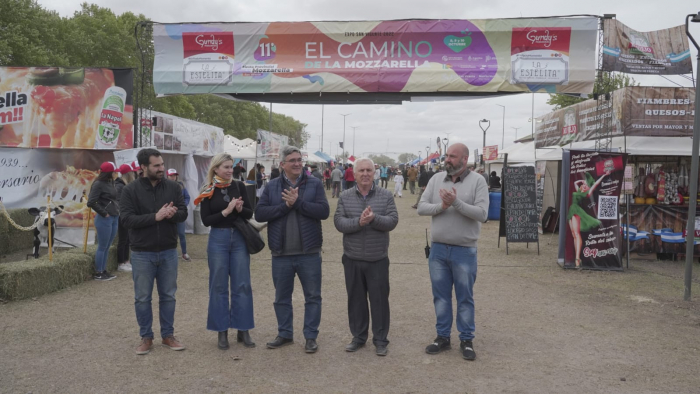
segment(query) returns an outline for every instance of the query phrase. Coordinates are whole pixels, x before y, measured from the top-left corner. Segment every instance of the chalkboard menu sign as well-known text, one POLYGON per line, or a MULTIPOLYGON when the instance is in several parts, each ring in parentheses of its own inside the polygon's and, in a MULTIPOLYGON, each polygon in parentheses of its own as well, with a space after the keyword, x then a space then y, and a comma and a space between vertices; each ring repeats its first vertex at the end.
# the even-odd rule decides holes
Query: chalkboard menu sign
POLYGON ((538 229, 539 213, 537 209, 537 188, 535 171, 534 167, 528 166, 526 167, 507 167, 503 169, 504 181, 504 193, 503 198, 505 210, 504 215, 505 219, 506 237, 507 242, 538 242, 538 229))

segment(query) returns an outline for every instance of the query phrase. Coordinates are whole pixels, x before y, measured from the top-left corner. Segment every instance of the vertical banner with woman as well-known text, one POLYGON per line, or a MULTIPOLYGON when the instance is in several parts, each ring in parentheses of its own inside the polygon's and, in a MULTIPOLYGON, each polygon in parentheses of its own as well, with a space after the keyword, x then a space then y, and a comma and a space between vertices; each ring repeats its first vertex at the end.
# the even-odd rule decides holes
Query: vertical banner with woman
POLYGON ((622 269, 621 249, 621 240, 619 224, 619 197, 623 181, 626 155, 621 153, 582 151, 571 151, 569 186, 566 217, 567 225, 566 229, 565 268, 615 270, 622 269))

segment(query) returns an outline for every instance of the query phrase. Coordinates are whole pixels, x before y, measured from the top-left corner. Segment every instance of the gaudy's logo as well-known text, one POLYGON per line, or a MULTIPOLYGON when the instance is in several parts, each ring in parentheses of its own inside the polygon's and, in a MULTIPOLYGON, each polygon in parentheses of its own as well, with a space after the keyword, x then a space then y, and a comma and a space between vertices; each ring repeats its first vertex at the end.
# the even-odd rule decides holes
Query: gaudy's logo
POLYGON ((547 48, 551 46, 553 42, 557 40, 557 35, 551 35, 549 30, 545 30, 544 33, 539 33, 538 35, 538 30, 531 30, 526 34, 527 39, 533 44, 541 44, 547 48))
POLYGON ((203 35, 199 35, 195 38, 195 42, 203 48, 208 48, 214 51, 218 50, 219 45, 223 44, 223 41, 220 39, 216 39, 212 34, 209 39, 205 38, 205 36, 203 35))

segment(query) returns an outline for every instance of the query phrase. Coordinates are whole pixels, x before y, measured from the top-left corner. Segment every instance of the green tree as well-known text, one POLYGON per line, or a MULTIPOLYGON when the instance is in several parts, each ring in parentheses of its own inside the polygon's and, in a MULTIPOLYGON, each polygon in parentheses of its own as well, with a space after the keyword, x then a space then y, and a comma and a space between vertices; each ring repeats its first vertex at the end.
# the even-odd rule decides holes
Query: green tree
POLYGON ((67 55, 64 51, 65 42, 62 36, 64 20, 54 11, 47 10, 42 7, 34 0, 1 0, 0 5, 0 66, 69 66, 70 62, 67 55))
POLYGON ((381 154, 371 154, 367 156, 374 161, 374 163, 381 165, 384 163, 389 166, 393 166, 392 167, 396 165, 396 161, 392 158, 388 156, 381 154))
POLYGON ((410 153, 403 153, 398 156, 398 162, 401 163, 406 163, 411 161, 417 158, 418 157, 416 154, 410 153))
MULTIPOLYGON (((602 75, 602 79, 596 79, 594 86, 594 94, 601 94, 610 93, 625 86, 638 86, 639 84, 630 76, 619 73, 616 74, 608 72, 604 72, 602 75)), ((564 94, 550 94, 547 104, 554 106, 553 110, 556 110, 567 107, 586 100, 585 98, 571 96, 564 94)))

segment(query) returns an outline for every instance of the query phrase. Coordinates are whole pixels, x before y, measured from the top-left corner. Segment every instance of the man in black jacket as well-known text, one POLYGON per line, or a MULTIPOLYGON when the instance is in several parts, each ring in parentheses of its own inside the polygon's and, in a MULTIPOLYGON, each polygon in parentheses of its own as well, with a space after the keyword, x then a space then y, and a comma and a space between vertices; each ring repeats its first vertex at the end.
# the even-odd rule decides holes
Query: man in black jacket
POLYGON ((418 204, 425 189, 429 181, 432 176, 432 170, 429 172, 426 171, 424 165, 420 165, 420 169, 418 182, 419 190, 416 204, 413 205, 412 208, 417 209, 418 204))
POLYGON ((143 149, 137 154, 138 162, 145 175, 122 189, 120 204, 122 223, 128 228, 132 254, 131 259, 135 293, 135 310, 142 340, 135 353, 141 355, 149 353, 153 342, 151 297, 155 280, 158 286, 160 321, 162 344, 173 350, 184 350, 185 348, 174 336, 175 293, 177 288, 178 256, 177 251, 177 223, 185 221, 188 213, 180 186, 175 182, 164 178, 165 167, 160 152, 154 149, 143 149))

